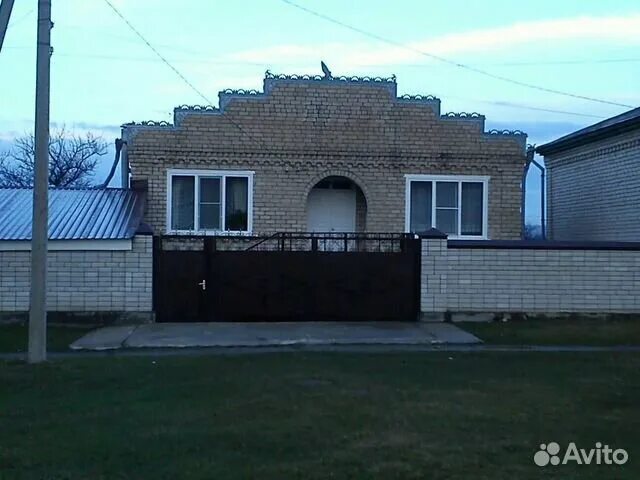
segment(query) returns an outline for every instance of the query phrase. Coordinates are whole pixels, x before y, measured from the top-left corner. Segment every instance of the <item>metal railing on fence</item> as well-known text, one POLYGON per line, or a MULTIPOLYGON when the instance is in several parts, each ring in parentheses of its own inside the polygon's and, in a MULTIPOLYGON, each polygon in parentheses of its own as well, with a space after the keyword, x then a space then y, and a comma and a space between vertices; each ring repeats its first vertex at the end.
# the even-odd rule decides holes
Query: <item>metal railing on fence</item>
POLYGON ((405 250, 406 242, 416 238, 415 234, 378 232, 357 233, 349 232, 279 232, 260 239, 255 243, 246 248, 247 251, 311 251, 334 252, 400 252, 405 250))

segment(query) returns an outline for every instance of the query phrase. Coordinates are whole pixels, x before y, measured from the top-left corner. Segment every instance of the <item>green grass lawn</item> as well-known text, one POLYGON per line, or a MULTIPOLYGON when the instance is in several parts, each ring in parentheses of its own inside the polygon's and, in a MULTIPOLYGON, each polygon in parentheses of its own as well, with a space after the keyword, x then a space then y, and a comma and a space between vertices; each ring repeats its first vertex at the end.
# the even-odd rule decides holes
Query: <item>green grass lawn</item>
POLYGON ((476 335, 488 344, 513 345, 579 345, 600 346, 623 345, 640 345, 640 319, 621 319, 611 320, 582 318, 583 319, 551 319, 537 320, 533 319, 503 322, 497 321, 488 323, 474 322, 461 322, 456 325, 476 335))
MULTIPOLYGON (((20 324, 11 324, 9 325, 0 325, 0 353, 7 353, 26 352, 28 343, 28 329, 26 325, 20 324)), ((48 350, 53 352, 69 350, 68 345, 85 334, 95 327, 85 327, 55 326, 49 325, 47 329, 48 345, 48 350)), ((2 478, 0 471, 0 480, 2 478)))
POLYGON ((0 363, 0 473, 2 479, 262 479, 536 479, 541 478, 640 479, 640 353, 406 353, 368 354, 296 353, 214 356, 75 358, 34 367, 16 362, 0 363), (531 460, 540 443, 552 441, 565 445, 571 441, 588 450, 598 441, 629 451, 630 462, 624 466, 578 466, 536 467, 531 460))

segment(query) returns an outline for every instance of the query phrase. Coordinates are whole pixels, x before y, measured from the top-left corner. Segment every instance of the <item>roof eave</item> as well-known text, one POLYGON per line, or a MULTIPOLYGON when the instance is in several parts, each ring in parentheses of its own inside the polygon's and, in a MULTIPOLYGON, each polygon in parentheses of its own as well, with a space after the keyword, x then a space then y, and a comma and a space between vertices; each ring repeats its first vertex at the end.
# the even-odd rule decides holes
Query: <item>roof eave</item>
POLYGON ((550 155, 588 144, 605 138, 624 133, 640 128, 640 117, 636 117, 620 123, 612 125, 593 131, 577 135, 573 133, 561 138, 535 148, 536 152, 541 155, 546 156, 550 155))

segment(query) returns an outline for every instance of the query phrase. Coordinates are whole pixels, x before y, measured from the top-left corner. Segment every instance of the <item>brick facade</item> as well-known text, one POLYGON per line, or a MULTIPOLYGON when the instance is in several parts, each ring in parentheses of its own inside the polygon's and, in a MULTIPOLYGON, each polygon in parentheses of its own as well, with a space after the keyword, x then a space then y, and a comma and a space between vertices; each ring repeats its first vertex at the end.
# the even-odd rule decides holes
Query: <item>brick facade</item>
POLYGON ((423 313, 442 312, 518 312, 554 314, 559 313, 639 313, 640 308, 640 245, 636 250, 556 249, 551 246, 543 249, 495 248, 448 248, 447 240, 433 239, 423 239, 422 244, 421 296, 421 309, 423 313))
POLYGON ((597 240, 640 241, 640 128, 636 130, 545 156, 545 162, 547 169, 548 226, 549 238, 559 240, 597 240))
POLYGON ((127 155, 133 179, 148 179, 148 207, 145 220, 159 233, 166 233, 167 168, 254 170, 253 232, 306 231, 306 197, 316 183, 329 176, 344 176, 356 183, 364 195, 366 213, 359 205, 357 228, 367 231, 405 231, 405 174, 457 174, 489 176, 489 237, 507 239, 520 238, 520 181, 525 158, 524 145, 526 136, 519 132, 484 132, 484 117, 477 115, 440 115, 440 100, 430 97, 397 97, 395 79, 328 79, 266 75, 263 92, 223 91, 220 95, 220 108, 178 108, 175 112, 175 125, 144 124, 123 126, 123 137, 127 142, 127 155))
MULTIPOLYGON (((100 251, 50 251, 48 255, 47 300, 47 310, 51 312, 75 312, 90 313, 101 312, 137 314, 141 317, 152 318, 152 236, 137 236, 132 239, 132 250, 100 251)), ((4 314, 27 312, 29 308, 30 282, 30 251, 0 251, 0 311, 4 314)))

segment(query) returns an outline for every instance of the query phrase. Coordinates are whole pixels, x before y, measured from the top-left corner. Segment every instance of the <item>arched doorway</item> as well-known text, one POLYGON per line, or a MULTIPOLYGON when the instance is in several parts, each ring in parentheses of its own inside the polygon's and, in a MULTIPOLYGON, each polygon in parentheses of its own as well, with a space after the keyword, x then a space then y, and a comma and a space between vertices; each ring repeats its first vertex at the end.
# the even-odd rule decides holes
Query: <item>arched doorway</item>
POLYGON ((308 192, 306 209, 307 213, 307 231, 312 232, 365 232, 367 204, 364 194, 359 186, 349 178, 342 176, 329 176, 319 182, 308 192))

